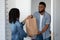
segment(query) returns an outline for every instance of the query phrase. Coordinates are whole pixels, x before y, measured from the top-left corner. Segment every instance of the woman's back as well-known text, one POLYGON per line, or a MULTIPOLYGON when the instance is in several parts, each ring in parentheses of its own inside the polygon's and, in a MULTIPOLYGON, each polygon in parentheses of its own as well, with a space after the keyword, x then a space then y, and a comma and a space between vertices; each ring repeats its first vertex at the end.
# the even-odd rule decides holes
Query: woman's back
POLYGON ((24 24, 23 24, 18 21, 16 21, 14 25, 13 21, 10 25, 11 30, 12 40, 19 40, 24 38, 22 37, 26 37, 27 34, 24 32, 23 27, 24 24))
MULTIPOLYGON (((18 36, 18 32, 16 24, 19 22, 12 23, 14 22, 10 23, 11 35, 11 39, 14 40, 18 40, 19 39, 18 36)), ((18 26, 19 26, 19 25, 18 24, 18 26)))

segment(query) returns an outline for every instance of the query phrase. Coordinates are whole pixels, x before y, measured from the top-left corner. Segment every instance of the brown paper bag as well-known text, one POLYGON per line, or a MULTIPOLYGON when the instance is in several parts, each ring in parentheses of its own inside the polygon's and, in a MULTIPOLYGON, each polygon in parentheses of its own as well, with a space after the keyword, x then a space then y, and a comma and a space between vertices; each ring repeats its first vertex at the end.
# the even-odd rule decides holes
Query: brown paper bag
POLYGON ((28 35, 33 36, 37 35, 38 34, 38 30, 36 20, 33 16, 33 18, 30 18, 26 20, 26 28, 28 35))

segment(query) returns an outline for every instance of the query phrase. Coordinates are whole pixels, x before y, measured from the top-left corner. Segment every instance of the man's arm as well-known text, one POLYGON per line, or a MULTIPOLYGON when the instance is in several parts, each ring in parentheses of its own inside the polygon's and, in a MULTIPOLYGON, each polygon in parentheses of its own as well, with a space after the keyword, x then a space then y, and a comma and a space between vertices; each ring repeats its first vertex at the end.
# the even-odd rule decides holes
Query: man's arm
POLYGON ((42 29, 41 33, 43 33, 48 29, 49 25, 50 24, 46 24, 44 28, 42 29))

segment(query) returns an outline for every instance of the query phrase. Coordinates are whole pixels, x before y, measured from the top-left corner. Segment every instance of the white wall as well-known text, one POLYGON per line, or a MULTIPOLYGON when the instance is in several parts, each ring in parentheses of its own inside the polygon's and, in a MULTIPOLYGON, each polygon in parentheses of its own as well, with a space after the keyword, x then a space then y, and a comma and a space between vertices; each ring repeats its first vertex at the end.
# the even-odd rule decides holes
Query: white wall
POLYGON ((31 15, 31 0, 16 0, 16 9, 17 7, 20 11, 20 21, 24 20, 30 13, 31 15))
POLYGON ((5 0, 0 0, 0 40, 5 40, 5 0))
POLYGON ((55 22, 53 22, 54 28, 54 40, 60 40, 60 0, 54 0, 53 5, 54 3, 53 7, 54 11, 53 10, 54 17, 53 15, 54 19, 53 21, 55 22))

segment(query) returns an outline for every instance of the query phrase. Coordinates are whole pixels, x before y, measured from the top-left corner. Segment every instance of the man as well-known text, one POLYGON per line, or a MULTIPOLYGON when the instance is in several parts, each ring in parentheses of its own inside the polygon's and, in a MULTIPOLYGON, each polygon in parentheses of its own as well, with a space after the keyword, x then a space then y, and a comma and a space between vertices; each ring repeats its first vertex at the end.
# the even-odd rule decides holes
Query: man
MULTIPOLYGON (((46 5, 44 2, 40 2, 38 8, 39 11, 36 12, 32 15, 36 18, 39 31, 37 36, 32 39, 33 40, 51 40, 51 37, 50 32, 51 34, 50 30, 50 26, 51 18, 50 14, 49 14, 45 11, 46 5)), ((31 16, 30 15, 30 17, 31 17, 31 16)))

